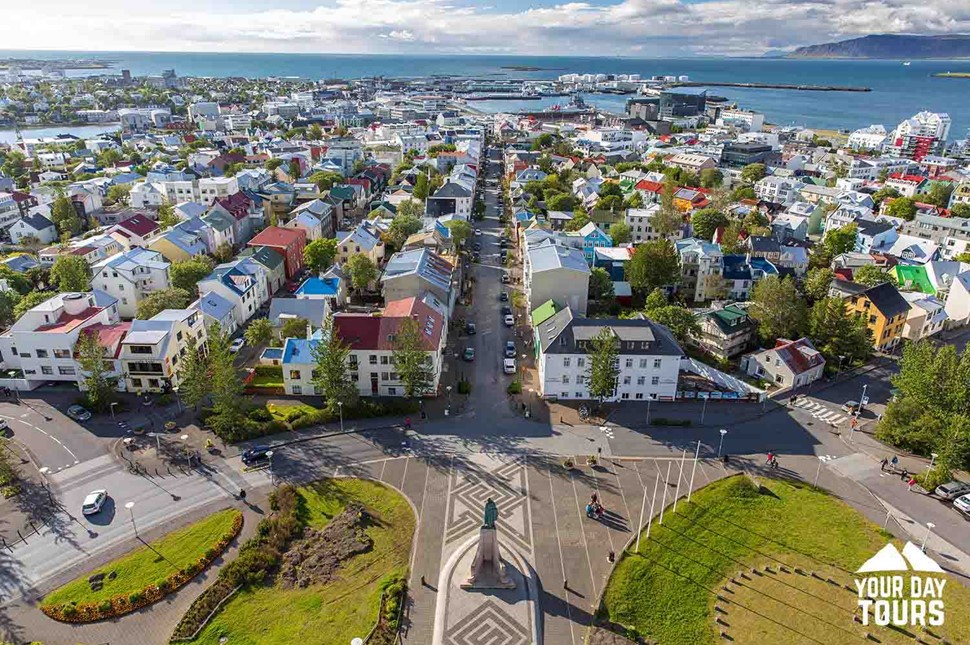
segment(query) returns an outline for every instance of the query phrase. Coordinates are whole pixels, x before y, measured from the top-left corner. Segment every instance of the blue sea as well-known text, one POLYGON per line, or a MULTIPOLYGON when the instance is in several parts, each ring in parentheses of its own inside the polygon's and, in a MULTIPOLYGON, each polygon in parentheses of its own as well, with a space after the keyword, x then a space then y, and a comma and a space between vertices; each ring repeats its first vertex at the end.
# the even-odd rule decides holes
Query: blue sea
MULTIPOLYGON (((744 107, 763 112, 770 123, 832 129, 861 127, 878 122, 889 128, 922 109, 949 113, 953 122, 950 139, 964 138, 970 128, 970 79, 932 78, 931 73, 947 71, 970 72, 970 61, 914 61, 907 67, 900 61, 809 60, 757 58, 711 58, 645 59, 614 57, 439 56, 132 52, 104 52, 0 51, 0 58, 13 57, 50 58, 96 58, 113 62, 112 74, 128 68, 134 76, 158 74, 165 69, 175 69, 180 76, 244 77, 291 76, 311 79, 364 77, 368 76, 407 77, 435 75, 459 75, 493 78, 549 79, 565 73, 636 73, 644 77, 656 75, 686 75, 693 81, 712 81, 865 86, 873 89, 867 93, 817 92, 713 87, 710 93, 724 96, 744 107), (510 66, 530 66, 542 69, 528 72, 512 70, 510 66)), ((541 101, 476 101, 475 108, 496 111, 550 105, 565 99, 553 98, 541 101)), ((588 98, 600 109, 622 112, 625 96, 597 95, 588 98)), ((76 70, 71 75, 103 73, 89 70, 76 70)))

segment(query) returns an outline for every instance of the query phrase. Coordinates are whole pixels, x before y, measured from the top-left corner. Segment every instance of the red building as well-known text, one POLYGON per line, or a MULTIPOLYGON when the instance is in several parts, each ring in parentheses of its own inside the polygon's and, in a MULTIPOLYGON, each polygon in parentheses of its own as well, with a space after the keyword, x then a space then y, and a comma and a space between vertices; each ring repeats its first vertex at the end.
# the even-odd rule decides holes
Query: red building
POLYGON ((285 261, 285 273, 287 278, 291 279, 303 269, 303 251, 306 244, 306 232, 300 228, 284 228, 272 226, 263 230, 248 242, 247 246, 254 247, 266 246, 275 250, 283 256, 285 261))

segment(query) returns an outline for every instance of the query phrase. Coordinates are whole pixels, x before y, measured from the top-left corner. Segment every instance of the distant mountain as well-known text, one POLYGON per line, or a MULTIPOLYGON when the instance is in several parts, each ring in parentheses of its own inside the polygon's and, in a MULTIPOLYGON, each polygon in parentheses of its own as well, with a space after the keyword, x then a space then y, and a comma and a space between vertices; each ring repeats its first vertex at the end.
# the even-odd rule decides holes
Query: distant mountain
POLYGON ((838 58, 863 59, 970 59, 970 35, 962 34, 930 36, 895 35, 884 34, 867 36, 853 39, 798 48, 787 54, 785 58, 838 58))

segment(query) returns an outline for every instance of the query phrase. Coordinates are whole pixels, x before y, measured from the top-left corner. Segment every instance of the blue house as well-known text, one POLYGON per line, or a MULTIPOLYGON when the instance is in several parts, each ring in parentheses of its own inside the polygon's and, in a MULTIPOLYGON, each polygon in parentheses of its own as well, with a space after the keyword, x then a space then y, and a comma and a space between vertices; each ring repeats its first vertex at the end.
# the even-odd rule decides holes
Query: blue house
POLYGON ((611 237, 603 231, 594 223, 590 222, 578 231, 566 233, 567 238, 581 238, 581 247, 588 265, 593 266, 596 248, 608 248, 613 246, 613 241, 611 237))

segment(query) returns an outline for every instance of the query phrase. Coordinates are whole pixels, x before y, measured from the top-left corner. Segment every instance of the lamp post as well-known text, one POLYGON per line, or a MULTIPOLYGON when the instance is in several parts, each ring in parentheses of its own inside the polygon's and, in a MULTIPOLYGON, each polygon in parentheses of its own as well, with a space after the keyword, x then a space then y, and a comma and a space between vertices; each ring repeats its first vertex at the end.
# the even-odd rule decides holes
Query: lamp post
POLYGON ((706 413, 706 407, 708 400, 709 396, 705 396, 703 400, 703 404, 701 417, 700 421, 702 425, 703 424, 706 413))
POLYGON ((342 414, 342 408, 343 404, 342 401, 338 401, 337 406, 338 404, 338 408, 340 423, 340 430, 342 434, 344 432, 344 428, 342 414))
POLYGON ((181 403, 179 391, 179 387, 174 387, 173 391, 175 395, 178 408, 179 415, 181 415, 183 411, 183 408, 181 403))
POLYGON ((130 519, 136 538, 138 537, 136 524, 135 523, 133 513, 133 508, 135 504, 133 501, 130 501, 125 504, 125 508, 129 510, 130 515, 130 519))
POLYGON ((269 470, 271 481, 271 485, 275 486, 274 474, 273 467, 273 459, 274 451, 270 450, 266 454, 268 459, 269 465, 269 470))
POLYGON ((921 547, 921 551, 925 552, 926 548, 926 544, 929 536, 932 530, 935 526, 935 524, 931 522, 927 522, 927 529, 924 535, 921 547))
POLYGON ((116 418, 115 417, 115 408, 118 404, 119 403, 115 401, 111 401, 113 402, 110 402, 110 410, 112 419, 116 418))
POLYGON ((147 437, 154 437, 156 440, 156 456, 159 457, 160 455, 160 438, 161 434, 154 432, 147 433, 147 437))
POLYGON ((452 388, 451 384, 445 387, 447 394, 447 403, 445 413, 446 416, 450 414, 451 394, 452 388))
POLYGON ((723 446, 724 438, 727 433, 727 430, 723 428, 719 430, 720 435, 720 439, 717 457, 720 458, 721 456, 723 446))
POLYGON ((650 424, 650 420, 651 408, 652 399, 648 397, 647 402, 647 408, 646 423, 649 427, 650 424))
POLYGON ((819 477, 821 468, 823 461, 822 457, 818 455, 818 465, 816 474, 813 483, 813 490, 817 488, 817 484, 819 477))
POLYGON ((931 461, 928 465, 927 467, 927 471, 928 471, 933 468, 935 463, 935 459, 939 456, 937 452, 931 452, 931 461))
POLYGON ((863 386, 858 408, 858 415, 861 415, 863 409, 867 402, 866 395, 867 388, 867 384, 864 384, 863 386))
POLYGON ((51 491, 49 483, 47 479, 47 475, 50 469, 46 466, 39 469, 38 471, 41 476, 43 482, 43 486, 46 491, 48 496, 49 502, 53 503, 52 491, 51 491))
POLYGON ((183 443, 183 449, 185 453, 187 460, 189 466, 191 467, 191 458, 189 450, 188 441, 189 437, 186 433, 180 436, 180 439, 183 443))
POLYGON ((843 361, 845 357, 844 355, 839 355, 839 361, 837 370, 836 379, 837 380, 841 371, 841 366, 843 361))

